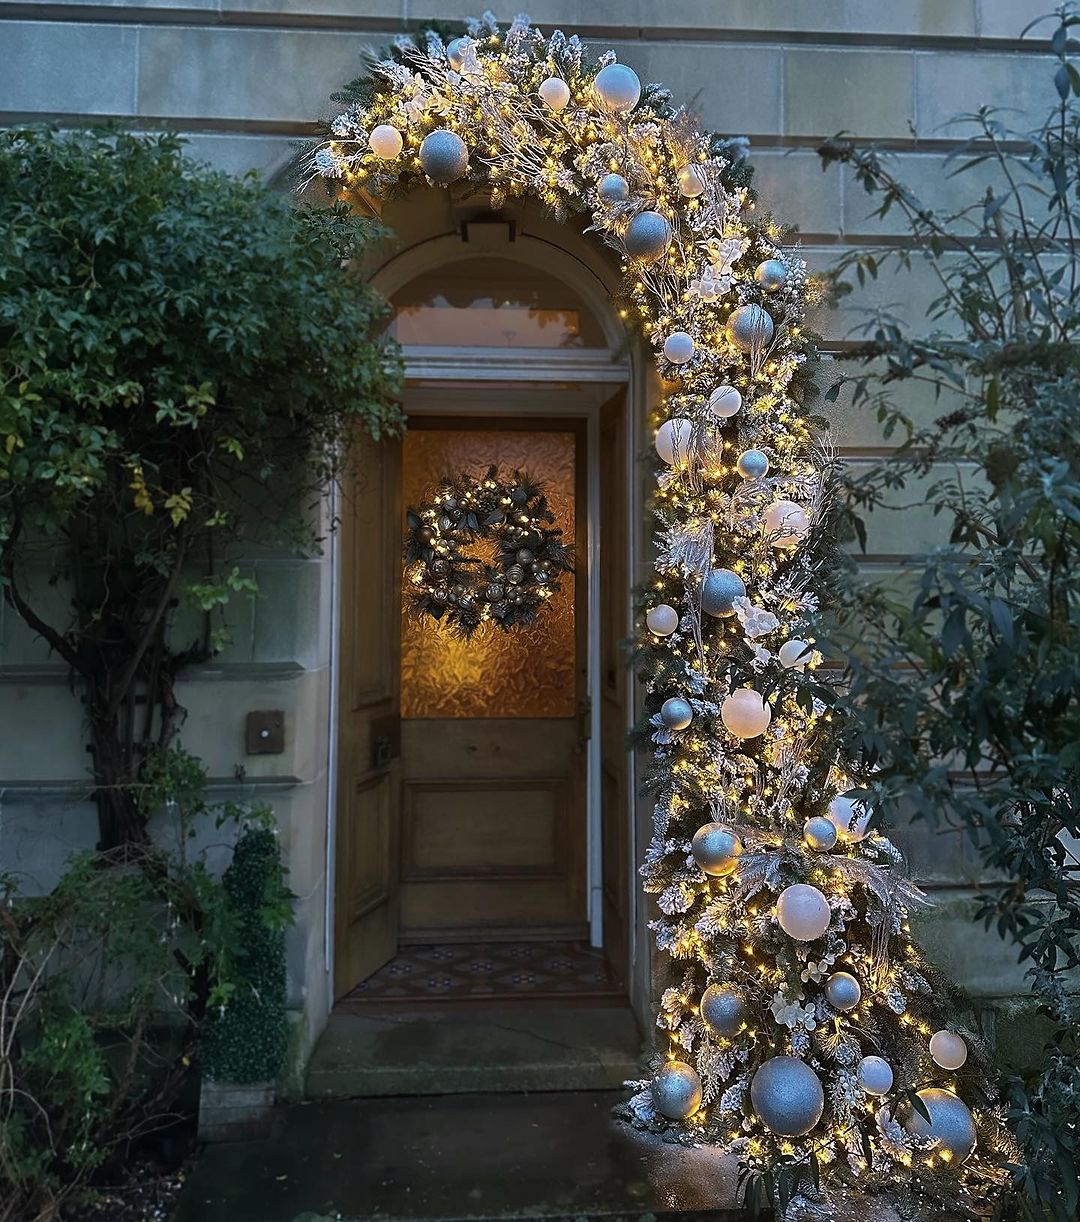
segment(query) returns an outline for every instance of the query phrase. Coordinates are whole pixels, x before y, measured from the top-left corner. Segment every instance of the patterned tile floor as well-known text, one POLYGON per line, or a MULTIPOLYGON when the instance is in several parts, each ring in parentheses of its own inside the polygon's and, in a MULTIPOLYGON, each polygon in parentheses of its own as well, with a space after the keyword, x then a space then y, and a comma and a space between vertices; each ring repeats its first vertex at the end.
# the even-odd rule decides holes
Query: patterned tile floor
POLYGON ((462 1000, 525 999, 618 996, 623 991, 611 973, 602 952, 582 943, 560 942, 484 943, 402 947, 396 957, 339 1002, 339 1009, 372 1003, 462 1000))

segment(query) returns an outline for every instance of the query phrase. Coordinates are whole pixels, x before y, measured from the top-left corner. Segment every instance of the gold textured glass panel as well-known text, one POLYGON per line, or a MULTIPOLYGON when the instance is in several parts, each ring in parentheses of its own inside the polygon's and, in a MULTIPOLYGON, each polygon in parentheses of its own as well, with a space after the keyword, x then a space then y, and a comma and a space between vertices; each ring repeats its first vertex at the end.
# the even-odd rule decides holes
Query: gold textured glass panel
MULTIPOLYGON (((575 713, 575 626, 574 593, 576 574, 567 574, 535 624, 506 631, 493 624, 482 625, 469 641, 460 640, 431 617, 416 617, 404 608, 402 613, 401 688, 402 717, 412 718, 572 717, 575 713)), ((574 541, 576 436, 571 432, 468 429, 413 429, 406 434, 403 446, 403 499, 405 506, 417 505, 431 496, 443 476, 463 472, 481 478, 492 464, 507 478, 515 469, 526 471, 542 485, 565 541, 574 541)))

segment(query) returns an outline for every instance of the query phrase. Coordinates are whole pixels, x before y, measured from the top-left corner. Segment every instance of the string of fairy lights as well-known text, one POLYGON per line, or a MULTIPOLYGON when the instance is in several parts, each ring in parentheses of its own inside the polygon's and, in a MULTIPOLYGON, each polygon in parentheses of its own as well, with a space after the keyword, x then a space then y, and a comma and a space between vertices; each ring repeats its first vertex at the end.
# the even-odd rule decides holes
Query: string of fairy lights
POLYGON ((519 16, 503 34, 488 14, 448 44, 430 33, 421 46, 403 38, 371 71, 364 97, 338 116, 311 158, 312 172, 338 182, 344 192, 386 197, 418 183, 444 187, 465 178, 488 191, 493 209, 518 196, 538 199, 562 220, 577 214, 618 254, 625 273, 623 317, 635 323, 653 350, 664 393, 651 422, 660 463, 655 494, 656 575, 644 600, 641 648, 656 825, 641 873, 658 906, 653 928, 671 971, 657 1014, 666 1051, 627 1104, 632 1122, 684 1141, 714 1144, 766 1175, 814 1162, 826 1178, 875 1186, 949 1177, 950 1193, 985 1195, 1016 1151, 987 1081, 982 1043, 947 1011, 946 990, 912 939, 907 915, 924 897, 904 876, 900 854, 871 824, 861 785, 837 754, 835 714, 821 693, 828 677, 812 637, 827 492, 823 452, 804 404, 811 348, 804 317, 816 287, 774 220, 759 213, 741 160, 742 144, 704 134, 664 89, 647 87, 609 51, 594 61, 578 38, 543 34, 519 16))

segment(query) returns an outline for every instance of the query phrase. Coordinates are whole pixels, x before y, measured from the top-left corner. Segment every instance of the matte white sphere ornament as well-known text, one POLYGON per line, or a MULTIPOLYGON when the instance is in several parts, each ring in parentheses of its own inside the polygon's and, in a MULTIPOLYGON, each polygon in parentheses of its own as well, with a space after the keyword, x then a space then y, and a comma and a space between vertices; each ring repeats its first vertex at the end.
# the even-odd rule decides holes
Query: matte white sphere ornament
POLYGON ((742 995, 730 986, 722 984, 712 984, 703 993, 699 1006, 699 1014, 706 1028, 714 1035, 724 1038, 732 1038, 739 1032, 746 1020, 746 1006, 742 995))
POLYGON ((468 52, 470 40, 464 36, 453 40, 447 45, 447 56, 449 64, 454 71, 460 71, 464 65, 468 52))
POLYGON ((373 129, 369 137, 369 147, 374 154, 384 160, 394 160, 400 155, 403 145, 403 136, 397 128, 389 124, 380 124, 373 129))
POLYGON ((629 184, 623 176, 616 173, 609 173, 600 181, 599 190, 601 197, 605 202, 614 203, 625 201, 629 195, 629 184))
POLYGON ((706 188, 706 180, 702 167, 692 164, 686 164, 678 170, 677 177, 680 193, 687 198, 693 198, 702 194, 706 188))
POLYGON ((812 941, 822 936, 827 930, 831 920, 831 911, 824 895, 814 886, 800 883, 791 885, 781 892, 776 905, 776 915, 781 929, 790 937, 797 941, 804 942, 812 941))
POLYGON ((827 818, 823 816, 814 816, 805 821, 803 831, 804 839, 809 847, 818 852, 826 852, 830 850, 836 845, 838 838, 838 833, 834 824, 827 818))
POLYGON ((940 1030, 933 1034, 929 1042, 929 1048, 932 1059, 941 1068, 952 1071, 961 1068, 967 1060, 968 1048, 962 1037, 947 1030, 940 1030))
POLYGON ((693 708, 687 700, 681 697, 673 697, 664 701, 660 711, 660 716, 663 723, 669 729, 679 731, 686 729, 691 723, 693 719, 693 708))
POLYGON ((832 798, 828 808, 828 817, 836 827, 842 843, 858 843, 868 835, 872 809, 842 794, 832 798))
POLYGON ((806 665, 811 659, 813 650, 810 643, 802 639, 792 638, 784 643, 779 650, 777 656, 782 666, 786 669, 796 669, 803 672, 806 665))
POLYGON ((701 607, 703 612, 714 617, 723 617, 733 615, 735 601, 746 596, 746 588, 742 578, 730 570, 722 568, 710 570, 702 582, 701 596, 701 607))
POLYGON ((782 288, 787 280, 787 269, 784 263, 779 259, 771 258, 760 263, 755 270, 755 280, 766 292, 775 292, 782 288))
POLYGON ((655 437, 654 444, 658 454, 665 463, 674 466, 685 466, 694 449, 694 426, 691 420, 679 417, 674 417, 660 426, 655 437))
POLYGON ((687 331, 676 331, 669 335, 664 342, 663 351, 665 358, 673 364, 682 365, 687 363, 693 358, 695 345, 693 338, 687 331))
POLYGON ((419 159, 422 170, 435 183, 447 185, 461 178, 466 172, 468 165, 468 148, 460 136, 447 129, 436 129, 427 135, 420 146, 419 159))
POLYGON ((772 547, 782 549, 796 548, 809 531, 809 519, 803 508, 791 500, 781 499, 770 504, 763 515, 763 529, 765 534, 771 537, 772 547))
POLYGON ((625 232, 623 241, 626 252, 632 258, 651 262, 662 256, 669 246, 672 236, 671 226, 667 218, 658 212, 646 210, 639 213, 632 219, 625 232))
POLYGON ((711 877, 722 877, 734 871, 744 848, 738 837, 723 824, 711 821, 701 826, 694 835, 691 844, 692 855, 703 872, 711 877))
POLYGON ((720 419, 726 419, 735 415, 740 409, 742 405, 742 396, 738 389, 730 385, 722 385, 711 392, 709 399, 709 409, 714 416, 720 419))
POLYGON ((771 721, 772 715, 771 706, 765 702, 759 693, 750 688, 739 688, 726 697, 721 706, 721 718, 726 728, 737 738, 748 739, 757 737, 767 729, 771 721))
POLYGON ((877 1055, 871 1055, 862 1058, 857 1068, 857 1079, 860 1086, 867 1094, 878 1096, 886 1095, 893 1086, 894 1078, 893 1070, 887 1061, 877 1055))
POLYGON ((739 455, 736 465, 739 475, 745 480, 753 480, 763 478, 769 470, 769 460, 765 452, 755 449, 748 449, 739 455))
POLYGON ((778 1135, 792 1137, 803 1136, 815 1127, 820 1119, 824 1108, 824 1091, 820 1080, 814 1070, 798 1057, 778 1056, 765 1061, 754 1074, 750 1090, 751 1102, 755 1113, 765 1126, 778 1135))
POLYGON ((746 304, 735 309, 727 320, 726 329, 728 337, 735 347, 744 353, 754 348, 759 348, 769 344, 773 338, 774 328, 773 320, 766 310, 757 304, 746 304))
POLYGON ((699 1109, 702 1099, 702 1087, 700 1078, 695 1070, 685 1062, 675 1061, 667 1064, 660 1069, 653 1081, 651 1091, 655 1110, 661 1115, 672 1120, 685 1120, 699 1109))
POLYGON ((548 109, 554 112, 562 112, 570 102, 571 92, 569 87, 565 81, 557 77, 549 77, 540 84, 538 94, 541 100, 548 109))
POLYGON ((853 1009, 858 1005, 862 995, 861 986, 856 978, 849 973, 840 971, 832 973, 826 982, 825 991, 827 999, 834 1008, 840 1011, 847 1011, 853 1009))
POLYGON ((632 110, 637 104, 641 95, 641 83, 636 73, 626 65, 613 63, 600 70, 593 81, 593 89, 602 107, 609 112, 620 113, 632 110))
POLYGON ((929 1122, 913 1107, 907 1110, 903 1123, 907 1131, 923 1139, 936 1139, 940 1144, 937 1151, 947 1151, 951 1162, 960 1165, 973 1153, 977 1139, 976 1127, 971 1112, 958 1096, 942 1088, 928 1087, 918 1091, 917 1096, 922 1102, 930 1116, 929 1122))
POLYGON ((646 623, 649 630, 658 636, 668 636, 675 632, 679 624, 679 614, 674 608, 667 604, 660 604, 649 609, 646 615, 646 623))

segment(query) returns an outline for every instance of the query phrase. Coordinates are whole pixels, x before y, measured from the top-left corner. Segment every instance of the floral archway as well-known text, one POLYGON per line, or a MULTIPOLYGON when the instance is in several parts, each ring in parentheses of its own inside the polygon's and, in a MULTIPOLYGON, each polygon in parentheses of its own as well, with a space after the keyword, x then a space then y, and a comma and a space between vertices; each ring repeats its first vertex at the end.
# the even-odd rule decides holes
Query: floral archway
POLYGON ((874 827, 869 782, 840 752, 843 701, 813 645, 813 619, 826 588, 833 541, 828 522, 829 459, 811 410, 817 354, 805 320, 815 285, 778 224, 756 206, 743 144, 703 132, 664 88, 646 86, 609 51, 595 60, 577 37, 544 35, 521 16, 502 34, 489 14, 447 45, 433 33, 419 45, 406 38, 341 96, 346 105, 310 158, 310 172, 375 197, 466 180, 489 191, 493 208, 523 195, 540 200, 561 220, 576 214, 621 258, 625 311, 652 347, 664 391, 653 425, 657 455, 655 578, 640 604, 639 670, 647 695, 641 737, 652 748, 646 783, 655 800, 655 828, 641 872, 660 909, 652 929, 670 968, 657 1019, 666 1046, 626 1106, 629 1120, 674 1138, 738 1153, 751 1175, 781 1204, 825 1178, 872 1187, 912 1183, 952 1197, 985 1192, 1015 1155, 977 1037, 959 1027, 950 993, 909 934, 908 911, 924 897, 904 875, 899 851, 874 827))

